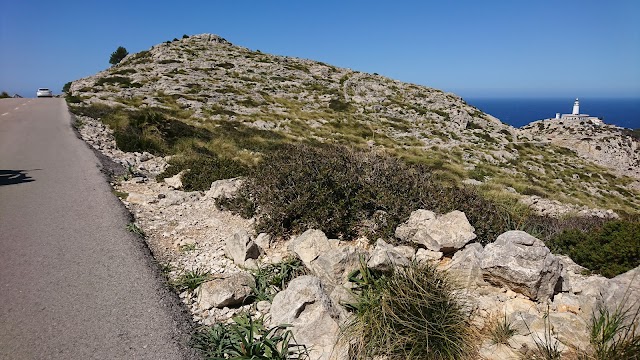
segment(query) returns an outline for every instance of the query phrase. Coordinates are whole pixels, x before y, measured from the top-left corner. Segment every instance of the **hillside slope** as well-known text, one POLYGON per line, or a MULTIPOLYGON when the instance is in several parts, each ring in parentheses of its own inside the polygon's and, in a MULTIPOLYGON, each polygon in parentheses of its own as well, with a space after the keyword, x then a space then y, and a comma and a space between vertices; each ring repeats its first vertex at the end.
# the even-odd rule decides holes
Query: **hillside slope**
MULTIPOLYGON (((296 142, 337 143, 389 152, 413 161, 426 163, 448 181, 479 183, 486 192, 508 191, 509 196, 538 196, 580 206, 611 208, 617 211, 634 212, 640 207, 640 193, 634 188, 631 173, 607 170, 608 160, 598 164, 579 156, 581 150, 572 143, 550 142, 532 134, 511 127, 467 104, 460 97, 427 87, 405 83, 374 74, 363 73, 314 61, 266 54, 234 45, 216 35, 202 34, 160 44, 140 53, 129 55, 119 64, 97 74, 72 83, 68 99, 77 109, 100 105, 117 111, 157 108, 171 119, 188 125, 193 129, 216 135, 193 138, 198 145, 218 154, 248 163, 256 162, 264 152, 281 143, 296 142)), ((637 162, 628 164, 637 171, 637 162)))

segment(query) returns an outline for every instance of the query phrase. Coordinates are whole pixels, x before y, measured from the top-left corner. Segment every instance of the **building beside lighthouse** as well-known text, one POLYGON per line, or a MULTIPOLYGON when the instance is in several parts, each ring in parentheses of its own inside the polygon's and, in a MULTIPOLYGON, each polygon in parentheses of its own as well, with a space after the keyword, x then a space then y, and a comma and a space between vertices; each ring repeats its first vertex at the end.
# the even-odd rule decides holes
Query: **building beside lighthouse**
POLYGON ((585 122, 588 121, 594 124, 601 125, 603 124, 602 120, 597 117, 593 117, 587 114, 580 114, 580 108, 579 100, 577 97, 573 105, 572 114, 564 114, 556 113, 556 119, 561 120, 566 120, 581 121, 585 122))

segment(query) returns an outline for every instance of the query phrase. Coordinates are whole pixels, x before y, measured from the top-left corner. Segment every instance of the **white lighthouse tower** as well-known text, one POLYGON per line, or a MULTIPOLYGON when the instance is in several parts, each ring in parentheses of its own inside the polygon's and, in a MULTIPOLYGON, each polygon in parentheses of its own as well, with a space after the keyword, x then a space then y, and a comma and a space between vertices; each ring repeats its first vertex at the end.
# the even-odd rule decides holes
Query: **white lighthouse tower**
POLYGON ((578 115, 580 114, 579 107, 579 100, 577 97, 576 99, 573 106, 572 115, 578 115))

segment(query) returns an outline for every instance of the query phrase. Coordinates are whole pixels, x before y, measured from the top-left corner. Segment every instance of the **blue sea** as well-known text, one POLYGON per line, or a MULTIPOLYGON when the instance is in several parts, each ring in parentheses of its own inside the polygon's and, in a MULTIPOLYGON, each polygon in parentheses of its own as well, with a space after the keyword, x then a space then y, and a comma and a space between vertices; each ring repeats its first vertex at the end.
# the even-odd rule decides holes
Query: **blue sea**
MULTIPOLYGON (((549 118, 554 118, 556 113, 571 114, 575 98, 556 98, 550 99, 528 98, 519 99, 515 98, 463 98, 467 103, 476 107, 484 112, 496 117, 505 123, 515 127, 521 127, 533 121, 549 118)), ((580 98, 580 113, 601 118, 605 123, 633 129, 640 128, 640 99, 614 99, 580 98)))

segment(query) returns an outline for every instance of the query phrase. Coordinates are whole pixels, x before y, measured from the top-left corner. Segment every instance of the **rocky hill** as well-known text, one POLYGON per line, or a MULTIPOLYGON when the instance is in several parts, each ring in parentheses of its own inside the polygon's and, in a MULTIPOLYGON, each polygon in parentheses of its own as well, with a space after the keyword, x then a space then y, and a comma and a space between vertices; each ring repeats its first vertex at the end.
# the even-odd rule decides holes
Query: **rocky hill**
MULTIPOLYGON (((616 128, 543 121, 518 130, 466 104, 460 97, 437 90, 307 60, 270 55, 236 46, 217 36, 205 34, 168 42, 125 58, 121 63, 94 76, 72 82, 67 99, 77 115, 77 127, 83 139, 102 155, 123 166, 124 171, 111 185, 135 218, 129 229, 142 235, 199 325, 219 326, 204 336, 215 346, 233 344, 232 336, 216 344, 221 334, 233 333, 234 316, 246 312, 272 326, 291 323, 296 342, 306 345, 311 359, 349 359, 357 349, 355 338, 345 345, 340 329, 353 320, 354 304, 373 285, 372 295, 360 308, 385 309, 415 320, 414 313, 402 313, 406 303, 378 307, 376 296, 383 290, 394 295, 381 297, 397 300, 401 289, 366 277, 423 273, 425 263, 442 271, 457 285, 443 315, 460 314, 459 323, 443 332, 446 337, 459 330, 464 352, 472 359, 534 358, 546 349, 568 357, 588 354, 594 345, 588 318, 602 309, 613 312, 628 309, 629 325, 638 320, 638 267, 610 279, 591 274, 568 257, 553 254, 542 241, 522 231, 507 231, 485 245, 476 242, 481 224, 469 222, 470 215, 457 210, 439 214, 430 209, 416 209, 385 239, 329 239, 325 233, 314 228, 281 239, 256 229, 256 218, 246 219, 219 208, 216 199, 234 195, 247 179, 225 179, 206 184, 204 191, 184 191, 181 173, 157 182, 155 176, 167 170, 167 163, 185 155, 211 151, 249 163, 259 160, 272 146, 291 142, 338 143, 394 155, 429 166, 443 181, 473 184, 486 196, 514 197, 544 214, 560 216, 568 212, 610 218, 617 214, 592 207, 638 212, 640 196, 635 186, 638 168, 636 140, 616 128), (165 132, 179 133, 170 151, 143 143, 153 152, 128 152, 118 148, 118 138, 136 122, 147 122, 142 134, 155 141, 165 132), (155 109, 173 122, 169 126, 153 113, 139 113, 140 109, 155 109)), ((431 310, 432 292, 424 293, 424 281, 412 281, 423 306, 431 310)), ((418 322, 417 326, 441 322, 442 318, 418 322)), ((402 350, 426 343, 422 338, 402 350)), ((253 332, 250 341, 265 340, 253 332)), ((444 289, 438 279, 434 294, 444 289)))
MULTIPOLYGON (((215 35, 203 34, 159 44, 148 50, 127 56, 121 63, 93 76, 74 81, 70 88, 70 100, 78 105, 99 104, 132 109, 159 108, 170 111, 172 117, 185 123, 214 132, 229 126, 256 131, 263 135, 260 141, 309 141, 343 143, 358 147, 383 149, 414 161, 425 162, 451 180, 483 185, 487 190, 508 189, 513 196, 550 198, 580 207, 601 208, 632 212, 640 206, 640 197, 632 185, 634 181, 630 176, 638 172, 637 160, 629 160, 625 167, 636 169, 631 171, 611 171, 603 168, 611 164, 608 157, 595 162, 577 155, 585 153, 578 143, 554 141, 552 146, 531 131, 515 129, 467 104, 460 97, 431 88, 401 82, 381 76, 337 67, 315 61, 267 54, 234 45, 215 35)), ((217 146, 230 156, 252 162, 260 153, 234 140, 224 139, 227 143, 217 146)), ((601 146, 607 153, 618 137, 611 136, 601 146)), ((629 141, 619 137, 621 143, 629 141)))

